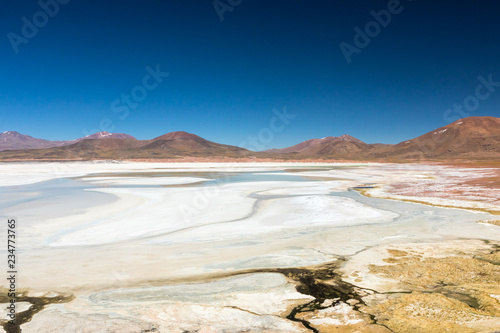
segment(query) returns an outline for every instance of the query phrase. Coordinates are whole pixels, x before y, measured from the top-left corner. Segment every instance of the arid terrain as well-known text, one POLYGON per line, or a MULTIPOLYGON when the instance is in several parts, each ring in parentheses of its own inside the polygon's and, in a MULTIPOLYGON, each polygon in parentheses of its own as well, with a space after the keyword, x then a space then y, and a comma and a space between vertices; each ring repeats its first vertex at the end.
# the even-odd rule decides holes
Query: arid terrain
MULTIPOLYGON (((5 332, 206 332, 381 332, 416 333, 466 332, 491 333, 500 328, 500 119, 491 117, 469 117, 396 145, 368 144, 348 135, 310 140, 285 148, 257 152, 234 146, 216 143, 187 132, 173 132, 148 140, 138 140, 128 134, 101 132, 71 141, 48 141, 8 131, 0 135, 0 175, 2 218, 17 217, 23 234, 18 301, 18 324, 14 326, 2 321, 5 332)), ((9 294, 5 284, 0 299, 6 306, 9 294)))
POLYGON ((0 303, 0 333, 500 333, 500 1, 269 1, 225 0, 197 1, 125 0, 102 1, 34 0, 4 1, 0 11, 3 42, 0 83, 0 303))
MULTIPOLYGON (((19 255, 19 327, 14 328, 2 321, 6 332, 90 332, 473 332, 491 333, 500 326, 500 289, 499 272, 500 226, 499 188, 491 181, 498 176, 499 166, 425 164, 354 163, 163 163, 89 161, 58 163, 1 163, 0 172, 2 218, 17 217, 22 236, 19 255)), ((1 300, 8 302, 4 281, 1 300)))
POLYGON ((128 134, 101 132, 72 141, 50 141, 34 138, 11 131, 0 134, 0 160, 8 161, 25 160, 61 161, 100 160, 104 159, 121 160, 181 160, 189 158, 199 161, 209 159, 213 161, 228 160, 244 162, 249 159, 261 161, 369 161, 405 163, 411 161, 445 161, 449 162, 470 161, 500 161, 500 119, 493 117, 470 117, 462 119, 413 139, 406 140, 398 144, 368 144, 347 134, 336 137, 328 137, 321 139, 311 139, 289 147, 256 152, 240 147, 213 142, 192 134, 181 131, 173 132, 148 140, 138 140, 128 134))

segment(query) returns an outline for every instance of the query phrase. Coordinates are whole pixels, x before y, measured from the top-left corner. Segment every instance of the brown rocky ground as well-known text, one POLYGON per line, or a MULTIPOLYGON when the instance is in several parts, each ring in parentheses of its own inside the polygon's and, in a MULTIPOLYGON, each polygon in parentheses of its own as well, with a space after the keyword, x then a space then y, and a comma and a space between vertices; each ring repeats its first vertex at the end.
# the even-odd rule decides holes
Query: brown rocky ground
POLYGON ((384 260, 388 265, 370 265, 370 273, 380 277, 400 281, 397 285, 390 288, 399 292, 385 293, 384 297, 372 300, 363 310, 375 316, 377 322, 386 326, 394 332, 406 333, 415 332, 429 333, 454 332, 493 332, 495 328, 500 328, 500 244, 491 244, 491 248, 474 253, 463 253, 459 250, 452 256, 436 258, 427 256, 423 253, 397 250, 388 251, 389 257, 384 260))

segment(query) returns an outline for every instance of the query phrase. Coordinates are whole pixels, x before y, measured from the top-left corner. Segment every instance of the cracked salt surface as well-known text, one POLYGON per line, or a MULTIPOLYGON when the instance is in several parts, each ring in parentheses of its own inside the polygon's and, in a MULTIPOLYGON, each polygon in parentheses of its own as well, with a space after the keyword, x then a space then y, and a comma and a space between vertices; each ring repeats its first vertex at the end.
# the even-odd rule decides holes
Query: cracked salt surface
POLYGON ((486 213, 436 207, 399 201, 365 197, 348 189, 366 183, 385 184, 413 182, 417 185, 439 180, 425 179, 433 176, 462 177, 473 170, 442 170, 435 166, 375 164, 301 172, 300 176, 275 173, 297 165, 250 164, 230 167, 223 164, 201 165, 75 163, 63 166, 48 164, 18 164, 15 169, 1 165, 0 186, 17 184, 17 188, 3 187, 14 197, 0 196, 1 211, 21 217, 24 243, 22 282, 36 293, 70 289, 78 298, 69 303, 49 306, 24 325, 23 332, 43 331, 51 322, 60 321, 61 331, 78 331, 83 325, 97 332, 106 323, 120 331, 127 327, 143 330, 159 327, 168 332, 199 329, 205 325, 216 331, 246 327, 248 331, 269 332, 307 332, 302 325, 283 318, 284 306, 306 302, 310 299, 295 291, 282 275, 261 273, 227 280, 213 280, 219 274, 226 275, 243 269, 308 266, 335 260, 341 256, 352 256, 379 245, 466 238, 500 240, 500 232, 489 225, 474 223, 491 215, 486 213), (192 170, 218 172, 237 171, 240 175, 222 183, 188 184, 206 177, 193 177, 192 170), (169 181, 186 187, 161 187, 170 177, 115 177, 108 174, 150 170, 176 173, 169 181), (79 180, 61 179, 60 167, 68 168, 63 175, 80 175, 79 180), (266 277, 284 284, 266 285, 266 277), (228 324, 226 318, 234 318, 234 324, 228 324), (181 170, 188 170, 184 176, 178 175, 181 170), (232 283, 243 287, 230 289, 232 283))

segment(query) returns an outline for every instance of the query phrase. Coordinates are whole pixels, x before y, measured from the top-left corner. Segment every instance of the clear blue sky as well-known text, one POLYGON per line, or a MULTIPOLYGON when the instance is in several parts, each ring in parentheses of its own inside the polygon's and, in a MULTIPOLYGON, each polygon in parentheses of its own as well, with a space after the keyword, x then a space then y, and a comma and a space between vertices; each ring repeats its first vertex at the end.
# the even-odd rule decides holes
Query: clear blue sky
MULTIPOLYGON (((13 130, 36 137, 54 140, 80 137, 100 128, 100 121, 107 118, 114 132, 128 133, 140 139, 148 139, 173 131, 184 130, 217 142, 235 145, 269 127, 273 108, 282 110, 285 105, 289 113, 297 115, 265 148, 289 146, 307 139, 349 134, 367 142, 397 143, 447 124, 443 112, 475 93, 479 74, 500 82, 500 3, 493 1, 438 2, 429 0, 401 0, 398 12, 391 15, 391 22, 372 38, 370 43, 347 61, 339 46, 342 41, 354 45, 356 25, 364 30, 367 23, 374 20, 370 12, 387 9, 389 1, 259 0, 219 0, 237 5, 224 12, 222 22, 211 0, 107 0, 73 0, 59 7, 58 13, 45 21, 38 1, 6 1, 0 11, 0 30, 3 34, 0 45, 0 131, 13 130), (147 81, 151 90, 121 119, 124 101, 112 107, 113 102, 134 90, 140 96, 147 65, 154 69, 158 63, 162 72, 170 73, 156 88, 153 79, 147 81), (12 33, 23 38, 23 17, 33 24, 34 16, 40 26, 36 34, 25 27, 26 43, 12 42, 12 33)), ((477 116, 500 116, 500 86, 470 114, 477 116)))

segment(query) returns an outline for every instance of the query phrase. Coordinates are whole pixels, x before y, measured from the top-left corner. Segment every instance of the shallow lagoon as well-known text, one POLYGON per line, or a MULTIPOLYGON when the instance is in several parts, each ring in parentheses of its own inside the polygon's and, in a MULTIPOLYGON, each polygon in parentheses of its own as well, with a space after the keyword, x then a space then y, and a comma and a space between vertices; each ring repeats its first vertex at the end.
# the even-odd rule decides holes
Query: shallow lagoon
MULTIPOLYGON (((309 296, 296 293, 290 282, 281 282, 270 291, 258 282, 264 272, 251 274, 246 278, 254 300, 245 305, 249 290, 224 295, 209 287, 217 280, 247 270, 301 267, 344 260, 375 246, 471 238, 500 240, 500 231, 475 221, 489 217, 487 213, 438 207, 399 201, 366 197, 351 189, 369 183, 383 183, 384 169, 368 166, 322 166, 299 168, 287 165, 252 165, 244 167, 211 166, 183 172, 181 167, 170 165, 143 166, 138 170, 127 165, 111 166, 98 172, 87 165, 74 175, 29 184, 5 186, 0 196, 2 212, 18 218, 23 235, 22 262, 22 283, 25 288, 41 293, 64 292, 75 295, 76 299, 64 306, 49 306, 34 318, 27 329, 43 326, 43 318, 59 317, 62 310, 84 317, 103 311, 105 316, 125 316, 133 308, 145 304, 159 313, 153 318, 135 317, 140 322, 160 321, 161 313, 177 313, 175 321, 185 318, 187 327, 201 325, 184 312, 192 310, 193 302, 203 308, 200 318, 213 315, 214 309, 256 309, 256 303, 268 304, 268 312, 259 306, 259 314, 243 319, 248 323, 254 322, 257 327, 288 327, 280 329, 300 332, 303 326, 284 319, 262 321, 261 314, 276 316, 278 311, 286 311, 277 304, 291 304, 307 301, 309 296), (198 302, 167 295, 186 290, 191 282, 197 282, 196 291, 205 295, 198 302), (128 299, 129 304, 123 304, 123 295, 141 294, 141 287, 146 298, 128 299), (102 308, 96 295, 106 295, 106 309, 102 308), (155 290, 170 290, 157 294, 155 290)), ((162 324, 173 332, 172 317, 162 324)), ((415 171, 415 178, 421 177, 421 173, 415 171)))

